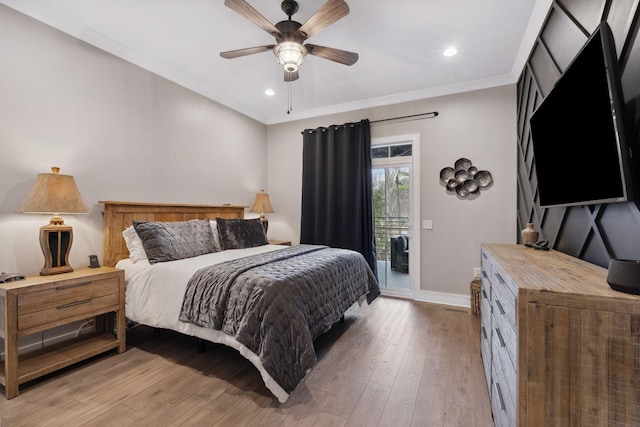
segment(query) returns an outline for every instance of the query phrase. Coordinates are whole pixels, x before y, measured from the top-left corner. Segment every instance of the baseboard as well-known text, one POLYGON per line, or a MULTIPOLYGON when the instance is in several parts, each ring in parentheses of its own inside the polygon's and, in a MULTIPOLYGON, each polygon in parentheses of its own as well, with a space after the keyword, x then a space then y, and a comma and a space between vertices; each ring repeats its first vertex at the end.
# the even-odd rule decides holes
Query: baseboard
POLYGON ((430 291, 426 291, 420 290, 414 294, 414 299, 418 301, 441 304, 462 307, 470 308, 470 295, 464 295, 444 293, 430 291))

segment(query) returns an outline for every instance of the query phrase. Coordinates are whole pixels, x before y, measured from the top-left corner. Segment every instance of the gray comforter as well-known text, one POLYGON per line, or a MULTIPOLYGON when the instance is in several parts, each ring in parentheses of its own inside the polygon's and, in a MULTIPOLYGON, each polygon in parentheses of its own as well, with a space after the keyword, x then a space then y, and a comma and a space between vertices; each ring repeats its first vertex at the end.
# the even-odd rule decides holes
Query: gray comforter
POLYGON ((303 378, 316 361, 313 340, 332 326, 354 302, 364 295, 380 293, 376 279, 362 255, 353 251, 308 245, 300 245, 272 252, 234 260, 204 268, 196 272, 187 285, 179 320, 220 330, 231 336, 259 356, 264 368, 286 392, 290 393, 303 378))

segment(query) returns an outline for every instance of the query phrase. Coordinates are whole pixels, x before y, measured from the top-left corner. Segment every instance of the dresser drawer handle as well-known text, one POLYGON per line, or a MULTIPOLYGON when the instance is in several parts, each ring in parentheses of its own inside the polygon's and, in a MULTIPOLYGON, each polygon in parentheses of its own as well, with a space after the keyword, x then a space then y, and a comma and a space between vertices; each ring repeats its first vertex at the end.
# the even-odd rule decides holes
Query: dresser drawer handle
POLYGON ((56 290, 62 290, 66 289, 79 287, 89 285, 93 283, 90 280, 89 282, 85 282, 73 284, 65 285, 56 287, 56 290))
POLYGON ((487 259, 488 258, 486 254, 483 252, 482 255, 483 258, 487 259))
POLYGON ((92 301, 92 299, 84 299, 86 300, 82 300, 74 302, 61 305, 56 307, 58 309, 63 309, 78 305, 84 304, 88 303, 92 301))
POLYGON ((488 300, 488 297, 484 289, 480 292, 482 292, 483 298, 488 300))
POLYGON ((498 338, 500 342, 500 346, 502 347, 506 347, 506 344, 503 338, 499 328, 495 328, 496 333, 498 338))
POLYGON ((506 410, 506 404, 505 406, 504 400, 499 383, 495 382, 497 383, 495 383, 499 401, 501 411, 502 410, 506 410))
POLYGON ((496 275, 499 281, 503 284, 505 284, 505 282, 503 278, 501 277, 499 273, 496 273, 496 275))
POLYGON ((495 301, 499 311, 501 315, 505 315, 506 313, 503 307, 498 299, 495 300, 495 301))
POLYGON ((484 326, 480 328, 482 329, 481 330, 484 337, 484 339, 488 339, 488 337, 484 326))
POLYGON ((485 271, 486 270, 481 270, 481 273, 483 277, 488 279, 488 277, 485 271))

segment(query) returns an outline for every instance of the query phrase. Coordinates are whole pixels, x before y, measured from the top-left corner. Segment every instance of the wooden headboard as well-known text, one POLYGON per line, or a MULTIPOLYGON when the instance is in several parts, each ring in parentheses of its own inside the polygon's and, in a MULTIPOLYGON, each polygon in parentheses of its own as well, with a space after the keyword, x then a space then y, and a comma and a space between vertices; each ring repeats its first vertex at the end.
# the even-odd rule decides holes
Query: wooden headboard
POLYGON ((145 203, 110 201, 98 201, 105 206, 104 217, 104 266, 114 266, 120 260, 128 257, 129 253, 122 235, 122 231, 132 224, 132 221, 160 221, 164 222, 181 221, 196 219, 235 218, 243 219, 245 206, 221 205, 166 204, 158 203, 145 203))

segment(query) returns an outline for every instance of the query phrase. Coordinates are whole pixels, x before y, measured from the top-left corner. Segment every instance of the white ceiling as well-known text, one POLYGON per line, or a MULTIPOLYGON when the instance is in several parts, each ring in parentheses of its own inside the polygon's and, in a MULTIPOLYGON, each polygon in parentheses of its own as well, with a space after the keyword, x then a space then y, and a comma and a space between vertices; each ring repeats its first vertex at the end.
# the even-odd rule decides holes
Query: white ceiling
MULTIPOLYGON (((283 81, 283 71, 271 51, 231 60, 220 57, 218 52, 275 43, 271 36, 225 6, 223 0, 0 0, 4 4, 260 121, 268 124, 494 86, 515 82, 523 67, 552 0, 346 0, 350 8, 350 14, 310 38, 308 42, 359 53, 359 61, 350 67, 309 55, 300 69, 300 79, 292 84, 293 112, 287 115, 287 86, 283 81), (459 54, 445 58, 442 53, 448 46, 457 46, 459 54), (271 87, 277 94, 268 98, 263 91, 271 87)), ((247 0, 253 7, 274 24, 287 18, 280 8, 280 0, 247 0)), ((303 24, 326 0, 299 0, 299 12, 292 17, 303 24)))

